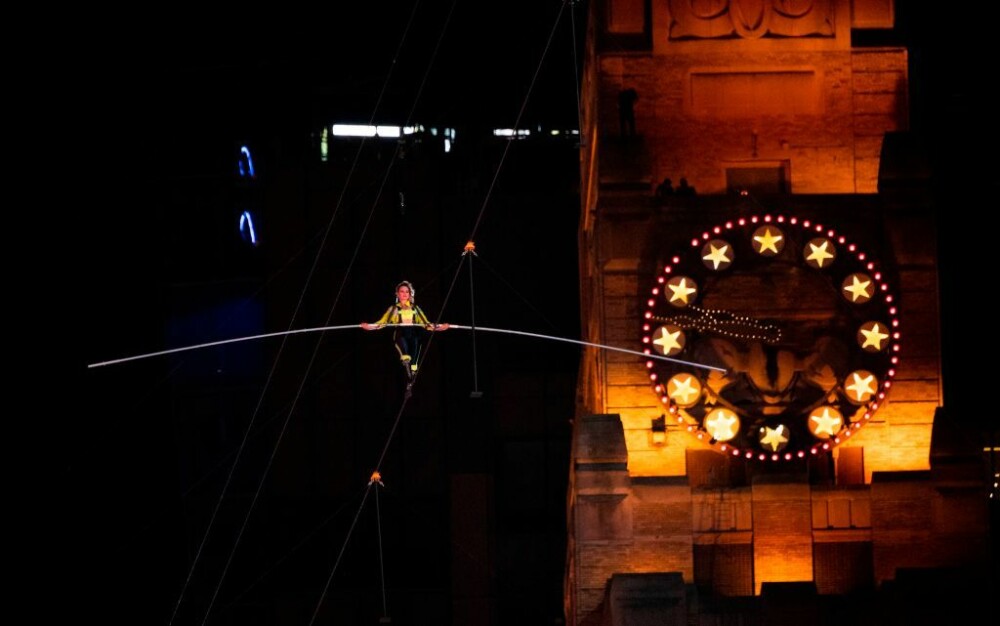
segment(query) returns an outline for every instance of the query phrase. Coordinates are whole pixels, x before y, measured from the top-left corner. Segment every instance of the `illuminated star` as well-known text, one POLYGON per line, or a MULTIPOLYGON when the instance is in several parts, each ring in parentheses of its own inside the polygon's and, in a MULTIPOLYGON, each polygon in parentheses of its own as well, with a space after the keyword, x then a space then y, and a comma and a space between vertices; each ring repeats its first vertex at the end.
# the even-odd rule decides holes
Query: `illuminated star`
POLYGON ((863 349, 871 346, 877 351, 882 349, 882 342, 890 336, 890 335, 880 332, 879 325, 876 321, 870 330, 867 330, 862 327, 860 333, 864 335, 865 339, 861 347, 863 349))
POLYGON ((854 392, 857 401, 861 402, 871 395, 875 393, 874 382, 875 378, 873 374, 869 374, 867 377, 863 377, 857 372, 852 373, 853 383, 845 387, 848 390, 854 392))
POLYGON ((660 336, 652 342, 658 346, 663 355, 670 355, 680 351, 683 347, 678 338, 682 332, 679 328, 674 332, 670 332, 666 326, 659 328, 660 336))
POLYGON ((720 247, 716 247, 714 243, 710 242, 708 245, 711 251, 708 255, 703 256, 703 261, 711 261, 715 270, 719 269, 720 265, 732 263, 732 260, 726 255, 729 248, 728 244, 723 245, 720 247))
POLYGON ((782 434, 786 430, 784 425, 780 425, 776 428, 771 428, 766 426, 762 429, 765 433, 760 439, 761 446, 769 446, 773 452, 776 452, 788 442, 788 438, 782 434))
POLYGON ((817 246, 811 242, 808 243, 809 248, 811 249, 810 253, 806 256, 806 260, 815 262, 816 266, 822 268, 826 260, 833 259, 834 255, 826 250, 831 242, 828 240, 822 240, 822 244, 817 246))
POLYGON ((671 378, 668 384, 668 396, 682 406, 690 404, 692 396, 697 397, 700 393, 700 386, 692 375, 681 375, 671 378), (691 386, 693 381, 696 386, 691 386))
POLYGON ((772 235, 770 228, 765 227, 763 235, 754 236, 753 238, 759 245, 758 252, 762 254, 769 250, 774 252, 774 254, 778 254, 779 250, 776 244, 784 239, 782 235, 772 235))
POLYGON ((872 292, 868 289, 871 285, 871 280, 867 280, 863 281, 859 280, 858 275, 851 275, 852 284, 848 286, 844 286, 843 289, 851 294, 851 301, 856 303, 860 297, 863 302, 871 298, 872 292))
POLYGON ((688 296, 695 293, 697 290, 696 288, 687 286, 687 279, 682 277, 677 284, 668 284, 669 289, 673 292, 668 302, 673 302, 679 300, 686 304, 689 303, 688 296))
POLYGON ((826 435, 830 437, 834 436, 840 429, 842 425, 842 417, 835 413, 831 415, 829 407, 824 407, 821 415, 811 415, 810 420, 816 424, 812 430, 813 434, 819 437, 826 435))
POLYGON ((725 409, 716 409, 709 414, 704 423, 706 429, 712 438, 718 441, 727 441, 736 436, 739 426, 739 420, 735 414, 725 409))

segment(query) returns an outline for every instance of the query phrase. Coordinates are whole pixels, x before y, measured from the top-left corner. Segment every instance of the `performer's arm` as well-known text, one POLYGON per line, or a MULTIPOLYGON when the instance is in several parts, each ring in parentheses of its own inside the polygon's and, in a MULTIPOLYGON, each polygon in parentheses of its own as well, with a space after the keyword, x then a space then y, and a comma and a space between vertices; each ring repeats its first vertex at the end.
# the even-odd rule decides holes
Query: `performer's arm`
POLYGON ((364 330, 375 330, 383 328, 392 316, 394 306, 390 306, 379 320, 373 323, 362 322, 360 325, 364 330))
POLYGON ((435 324, 431 322, 420 308, 416 306, 416 322, 424 326, 425 329, 431 331, 447 330, 449 328, 449 324, 435 324))

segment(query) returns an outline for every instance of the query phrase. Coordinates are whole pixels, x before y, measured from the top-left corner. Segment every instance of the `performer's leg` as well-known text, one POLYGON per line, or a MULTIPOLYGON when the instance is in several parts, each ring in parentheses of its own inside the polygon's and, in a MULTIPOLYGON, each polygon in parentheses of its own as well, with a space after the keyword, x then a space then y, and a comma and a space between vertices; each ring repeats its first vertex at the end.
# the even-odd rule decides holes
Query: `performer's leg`
POLYGON ((396 348, 400 355, 400 360, 408 377, 411 377, 415 371, 416 357, 414 351, 416 340, 411 328, 401 328, 397 333, 395 339, 396 348))
POLYGON ((394 336, 394 344, 400 359, 400 362, 409 376, 409 366, 412 358, 409 349, 405 334, 402 330, 397 330, 394 336))
POLYGON ((412 359, 410 365, 411 375, 415 375, 417 371, 422 348, 421 338, 419 333, 416 332, 412 335, 410 344, 412 352, 412 359))

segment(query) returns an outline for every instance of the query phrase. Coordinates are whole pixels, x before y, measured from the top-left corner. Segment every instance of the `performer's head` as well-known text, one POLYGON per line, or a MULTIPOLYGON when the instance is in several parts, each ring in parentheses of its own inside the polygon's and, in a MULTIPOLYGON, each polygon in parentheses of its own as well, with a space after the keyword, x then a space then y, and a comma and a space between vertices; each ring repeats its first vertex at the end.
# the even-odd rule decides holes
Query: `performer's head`
POLYGON ((415 296, 415 290, 409 281, 404 280, 397 285, 395 289, 396 299, 397 302, 412 302, 415 296))

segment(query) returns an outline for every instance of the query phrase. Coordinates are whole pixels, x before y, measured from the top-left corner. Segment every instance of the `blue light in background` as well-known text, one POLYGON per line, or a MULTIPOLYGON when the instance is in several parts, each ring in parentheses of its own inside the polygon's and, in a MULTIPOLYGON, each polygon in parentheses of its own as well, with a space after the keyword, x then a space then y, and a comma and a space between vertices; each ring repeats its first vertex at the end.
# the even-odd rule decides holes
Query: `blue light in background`
POLYGON ((244 241, 254 246, 258 245, 257 236, 255 230, 252 216, 249 210, 244 210, 240 217, 239 228, 240 234, 244 241))
POLYGON ((249 148, 246 146, 241 146, 240 151, 241 155, 238 163, 239 171, 241 177, 248 177, 255 178, 255 173, 253 163, 249 148))

